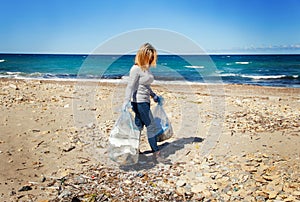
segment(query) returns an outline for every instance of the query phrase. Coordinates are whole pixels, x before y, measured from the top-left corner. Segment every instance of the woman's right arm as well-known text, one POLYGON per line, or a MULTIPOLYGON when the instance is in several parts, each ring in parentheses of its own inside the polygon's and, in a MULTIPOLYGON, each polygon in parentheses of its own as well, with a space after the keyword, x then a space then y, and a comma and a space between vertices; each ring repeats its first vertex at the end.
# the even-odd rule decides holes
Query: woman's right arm
POLYGON ((125 91, 125 95, 124 104, 130 102, 133 92, 134 89, 138 82, 139 78, 139 67, 135 66, 133 66, 130 71, 129 78, 129 80, 125 91))

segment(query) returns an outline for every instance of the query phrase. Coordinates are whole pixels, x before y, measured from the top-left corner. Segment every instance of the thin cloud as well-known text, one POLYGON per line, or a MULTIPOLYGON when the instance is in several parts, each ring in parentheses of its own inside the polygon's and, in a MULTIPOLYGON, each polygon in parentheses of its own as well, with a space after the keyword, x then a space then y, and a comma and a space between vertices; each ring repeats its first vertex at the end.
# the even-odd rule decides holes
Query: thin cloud
POLYGON ((233 48, 229 49, 212 49, 208 50, 208 52, 215 53, 284 53, 299 54, 300 52, 300 44, 291 44, 287 45, 272 45, 256 46, 238 47, 233 48))

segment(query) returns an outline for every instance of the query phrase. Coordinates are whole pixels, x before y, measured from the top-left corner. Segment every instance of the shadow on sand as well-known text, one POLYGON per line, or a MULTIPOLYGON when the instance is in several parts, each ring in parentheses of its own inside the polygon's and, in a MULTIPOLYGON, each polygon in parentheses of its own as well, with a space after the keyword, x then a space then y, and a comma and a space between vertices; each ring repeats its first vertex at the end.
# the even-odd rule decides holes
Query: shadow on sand
POLYGON ((179 150, 183 149, 185 145, 194 143, 199 142, 203 142, 204 138, 194 137, 190 137, 186 138, 183 138, 176 140, 172 142, 166 142, 159 146, 160 150, 160 154, 158 158, 150 151, 146 151, 139 155, 139 159, 137 164, 132 165, 120 166, 120 170, 121 169, 125 171, 131 171, 133 170, 138 171, 148 169, 150 169, 154 167, 158 164, 160 163, 172 165, 172 163, 170 159, 168 159, 169 156, 176 153, 179 150))

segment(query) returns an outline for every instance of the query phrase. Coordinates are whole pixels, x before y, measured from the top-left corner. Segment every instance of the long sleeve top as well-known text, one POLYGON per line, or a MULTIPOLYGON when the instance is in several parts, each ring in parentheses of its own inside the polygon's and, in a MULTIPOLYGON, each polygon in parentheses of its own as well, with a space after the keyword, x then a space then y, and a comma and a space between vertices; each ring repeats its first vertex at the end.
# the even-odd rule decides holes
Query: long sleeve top
POLYGON ((139 66, 135 65, 133 65, 130 71, 128 84, 127 85, 125 93, 125 102, 128 102, 132 100, 134 102, 140 103, 142 102, 146 102, 150 103, 150 96, 154 98, 155 94, 152 90, 150 86, 150 84, 154 81, 154 77, 150 70, 150 69, 143 71, 139 66))

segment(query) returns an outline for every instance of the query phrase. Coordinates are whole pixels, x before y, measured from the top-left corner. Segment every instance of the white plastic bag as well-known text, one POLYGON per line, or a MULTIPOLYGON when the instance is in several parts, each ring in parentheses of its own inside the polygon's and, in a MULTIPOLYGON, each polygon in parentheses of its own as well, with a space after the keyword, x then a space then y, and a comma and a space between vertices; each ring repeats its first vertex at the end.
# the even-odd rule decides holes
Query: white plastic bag
POLYGON ((159 101, 153 112, 153 114, 154 120, 157 126, 160 130, 159 133, 163 133, 162 134, 158 136, 157 141, 159 142, 164 141, 172 137, 173 135, 173 131, 172 126, 170 122, 164 109, 163 108, 164 100, 161 96, 159 100, 159 101))
POLYGON ((123 165, 127 165, 134 164, 138 162, 139 150, 140 134, 139 130, 135 124, 134 123, 131 113, 126 109, 126 110, 122 112, 116 123, 113 128, 110 134, 109 143, 109 155, 112 160, 123 165))

